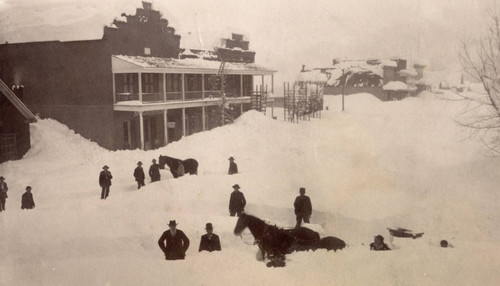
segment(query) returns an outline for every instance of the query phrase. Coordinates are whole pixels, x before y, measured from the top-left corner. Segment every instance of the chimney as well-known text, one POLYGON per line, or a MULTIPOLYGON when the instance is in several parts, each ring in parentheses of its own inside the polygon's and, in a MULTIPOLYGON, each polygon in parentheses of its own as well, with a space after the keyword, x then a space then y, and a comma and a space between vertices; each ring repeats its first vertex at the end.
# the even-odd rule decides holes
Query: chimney
POLYGON ((152 10, 152 3, 143 1, 142 3, 143 7, 143 9, 148 11, 152 10))
POLYGON ((301 72, 305 72, 305 65, 302 65, 302 69, 301 72))

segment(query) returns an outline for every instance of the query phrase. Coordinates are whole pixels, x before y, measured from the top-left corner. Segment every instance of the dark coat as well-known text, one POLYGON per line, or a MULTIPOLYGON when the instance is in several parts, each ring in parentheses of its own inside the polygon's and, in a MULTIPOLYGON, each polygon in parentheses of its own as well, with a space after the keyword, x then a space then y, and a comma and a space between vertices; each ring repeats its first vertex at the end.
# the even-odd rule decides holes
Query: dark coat
POLYGON ((149 171, 149 176, 151 177, 151 181, 153 182, 161 180, 160 179, 160 170, 159 172, 160 167, 159 164, 154 163, 150 166, 149 171))
POLYGON ((215 251, 220 251, 221 249, 220 240, 218 235, 212 233, 210 237, 208 233, 201 237, 199 248, 199 252, 205 250, 210 252, 215 251))
POLYGON ((166 259, 169 260, 184 259, 185 253, 189 247, 190 243, 188 238, 182 231, 177 229, 176 231, 176 235, 173 237, 170 230, 165 231, 162 235, 158 241, 159 246, 165 254, 166 259))
POLYGON ((231 161, 229 167, 228 173, 229 175, 238 173, 238 169, 237 164, 231 161))
POLYGON ((243 193, 239 191, 236 190, 232 192, 230 196, 229 206, 229 210, 232 211, 243 211, 245 206, 246 206, 246 201, 243 193))
POLYGON ((0 199, 3 199, 8 198, 7 191, 8 191, 8 187, 6 182, 2 182, 4 183, 0 183, 0 199))
POLYGON ((145 177, 145 175, 142 167, 140 166, 139 166, 135 168, 134 172, 133 176, 134 175, 136 181, 144 181, 145 177))
POLYGON ((306 216, 310 216, 312 212, 312 205, 309 197, 305 195, 301 195, 296 197, 294 204, 295 212, 296 215, 306 216))
POLYGON ((22 206, 21 204, 21 209, 33 209, 35 206, 34 199, 33 201, 33 196, 31 192, 25 192, 22 196, 22 202, 21 200, 22 206))
POLYGON ((113 178, 110 172, 108 171, 104 171, 104 170, 100 172, 99 181, 99 185, 102 187, 107 187, 111 186, 111 179, 113 178))
POLYGON ((385 243, 381 243, 383 244, 377 246, 373 241, 370 245, 370 250, 381 251, 391 250, 390 249, 385 243))

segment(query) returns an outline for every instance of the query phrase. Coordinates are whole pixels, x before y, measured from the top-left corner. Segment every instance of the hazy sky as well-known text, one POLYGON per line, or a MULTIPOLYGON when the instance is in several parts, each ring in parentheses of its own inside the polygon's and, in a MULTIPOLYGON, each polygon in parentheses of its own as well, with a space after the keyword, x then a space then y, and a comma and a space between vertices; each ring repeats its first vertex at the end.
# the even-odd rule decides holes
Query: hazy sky
MULTIPOLYGON (((231 31, 242 33, 250 40, 250 48, 257 52, 257 62, 278 70, 283 74, 291 74, 300 70, 302 63, 309 67, 328 66, 333 58, 386 58, 397 56, 409 59, 427 59, 434 68, 445 68, 457 62, 458 48, 461 39, 478 35, 479 27, 484 24, 488 6, 493 7, 492 0, 316 0, 309 1, 285 0, 153 0, 153 8, 160 11, 182 37, 181 47, 210 48, 219 43, 219 36, 229 36, 231 31)), ((98 38, 102 37, 102 28, 123 12, 133 14, 136 8, 141 6, 141 1, 135 0, 0 0, 0 42, 19 42, 49 40, 72 40, 98 38)))

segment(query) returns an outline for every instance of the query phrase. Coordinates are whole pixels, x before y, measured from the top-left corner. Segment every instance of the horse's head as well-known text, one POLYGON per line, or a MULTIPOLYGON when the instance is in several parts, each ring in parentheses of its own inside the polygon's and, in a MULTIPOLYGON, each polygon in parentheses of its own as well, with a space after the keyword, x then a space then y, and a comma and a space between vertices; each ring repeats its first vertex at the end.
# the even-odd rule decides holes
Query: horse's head
POLYGON ((158 163, 161 169, 165 169, 165 163, 171 169, 175 166, 172 166, 173 162, 175 161, 174 158, 167 156, 160 155, 159 157, 159 161, 158 163))
POLYGON ((249 216, 244 213, 242 213, 238 219, 236 225, 234 229, 234 234, 236 235, 240 235, 243 231, 244 229, 248 227, 249 223, 249 216))

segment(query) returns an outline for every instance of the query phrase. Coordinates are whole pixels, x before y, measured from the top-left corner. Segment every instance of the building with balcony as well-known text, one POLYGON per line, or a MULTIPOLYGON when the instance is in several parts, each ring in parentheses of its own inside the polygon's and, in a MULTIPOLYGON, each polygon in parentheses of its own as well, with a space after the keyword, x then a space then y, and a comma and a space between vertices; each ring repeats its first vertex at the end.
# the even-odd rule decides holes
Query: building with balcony
POLYGON ((255 52, 248 50, 249 43, 243 40, 243 35, 234 34, 231 40, 223 40, 223 44, 212 51, 188 52, 189 57, 182 56, 186 49, 180 49, 180 37, 159 12, 153 9, 150 3, 143 2, 143 7, 137 9, 135 15, 123 15, 104 28, 103 39, 65 42, 55 41, 42 42, 8 43, 0 45, 0 78, 9 85, 24 85, 24 103, 43 118, 53 118, 65 124, 76 132, 110 150, 139 148, 147 150, 159 147, 188 135, 218 126, 217 109, 223 101, 219 96, 223 90, 217 79, 223 61, 225 79, 224 91, 227 103, 236 117, 251 108, 251 95, 256 92, 256 84, 273 86, 274 71, 254 63, 255 52))

